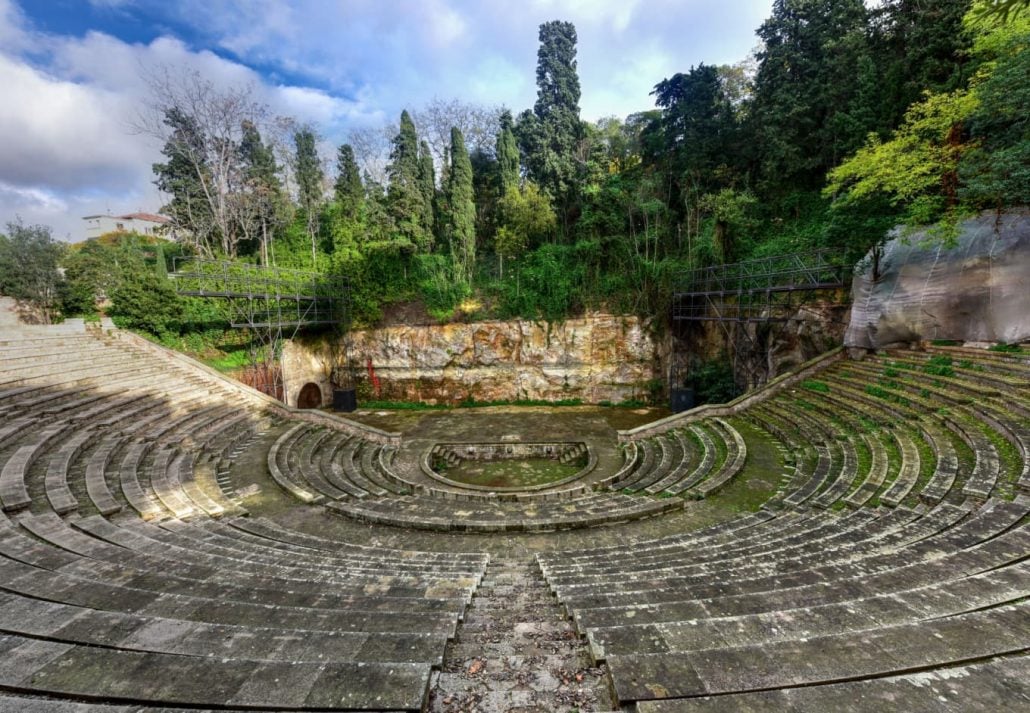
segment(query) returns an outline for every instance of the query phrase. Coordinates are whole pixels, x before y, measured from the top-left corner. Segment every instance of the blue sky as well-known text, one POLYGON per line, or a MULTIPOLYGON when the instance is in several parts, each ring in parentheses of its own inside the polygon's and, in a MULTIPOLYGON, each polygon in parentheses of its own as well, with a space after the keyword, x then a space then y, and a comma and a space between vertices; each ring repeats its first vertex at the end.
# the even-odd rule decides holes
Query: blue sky
POLYGON ((402 108, 418 109, 433 97, 507 106, 516 112, 533 104, 538 25, 555 18, 576 24, 584 119, 623 115, 652 107, 649 89, 661 79, 698 63, 732 63, 745 58, 757 42, 753 31, 770 12, 770 0, 382 0, 0 0, 0 84, 6 91, 0 106, 0 223, 21 215, 26 221, 50 224, 59 238, 81 239, 81 215, 97 212, 155 211, 162 199, 153 187, 150 165, 161 157, 155 141, 132 131, 130 125, 148 92, 143 76, 154 69, 197 70, 220 86, 250 84, 273 112, 313 124, 323 134, 327 153, 355 127, 376 127, 395 121, 402 108))

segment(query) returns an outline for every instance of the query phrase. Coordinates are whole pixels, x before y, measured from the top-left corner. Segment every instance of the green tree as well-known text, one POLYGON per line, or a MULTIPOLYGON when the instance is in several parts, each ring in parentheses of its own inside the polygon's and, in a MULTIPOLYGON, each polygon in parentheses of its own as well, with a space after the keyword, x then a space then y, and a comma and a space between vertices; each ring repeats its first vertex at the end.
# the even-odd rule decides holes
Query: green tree
POLYGON ((968 77, 969 53, 972 38, 963 25, 963 17, 970 8, 971 0, 936 0, 930 3, 919 0, 887 0, 871 11, 871 53, 878 59, 879 113, 876 129, 883 137, 903 121, 906 109, 921 99, 925 91, 945 92, 960 88, 968 77))
POLYGON ((432 224, 427 214, 433 209, 426 201, 419 151, 419 143, 415 125, 407 111, 401 113, 399 132, 393 140, 387 173, 389 182, 387 197, 389 212, 401 243, 420 252, 430 252, 433 242, 433 235, 425 226, 432 224))
POLYGON ((263 142, 257 127, 250 120, 243 123, 243 135, 240 146, 240 153, 245 172, 245 202, 241 202, 240 214, 242 227, 246 235, 255 235, 251 240, 259 242, 261 259, 264 264, 271 264, 272 236, 288 219, 287 199, 279 177, 279 170, 272 147, 263 142))
POLYGON ((60 301, 61 275, 58 269, 59 262, 66 249, 65 245, 54 240, 49 227, 42 225, 25 225, 20 218, 7 224, 7 235, 0 234, 0 292, 30 304, 47 325, 59 315, 60 301))
POLYGON ((867 144, 846 161, 829 173, 825 193, 845 203, 875 198, 878 193, 887 196, 893 205, 903 207, 906 222, 916 225, 928 223, 955 209, 958 202, 958 165, 962 156, 970 147, 963 139, 962 127, 977 105, 976 94, 963 89, 951 93, 931 95, 911 107, 903 124, 885 142, 872 135, 867 144))
POLYGON ((420 144, 419 151, 419 183, 425 207, 423 215, 423 229, 431 236, 435 235, 436 218, 435 214, 436 208, 436 181, 433 155, 427 142, 423 140, 420 144))
POLYGON ((476 257, 476 211, 473 187, 473 172, 469 154, 465 147, 464 139, 459 129, 454 127, 451 134, 451 143, 449 151, 450 163, 445 191, 447 209, 446 224, 446 234, 455 266, 461 280, 467 285, 471 284, 474 272, 476 257))
POLYGON ((1030 106, 1030 25, 1030 10, 1013 7, 1005 14, 985 14, 978 4, 977 11, 969 17, 982 33, 975 46, 976 56, 984 62, 981 72, 982 79, 974 87, 979 103, 968 119, 973 146, 962 159, 959 169, 962 199, 976 206, 999 209, 1030 203, 1030 122, 1026 119, 1030 106))
POLYGON ((294 133, 295 150, 295 166, 299 203, 303 211, 307 232, 310 240, 312 267, 317 263, 317 237, 319 229, 319 213, 324 196, 323 187, 324 176, 316 147, 316 137, 314 131, 309 128, 302 128, 294 133))
POLYGON ((503 278, 504 258, 515 259, 529 248, 539 246, 552 238, 557 228, 557 218, 548 196, 534 183, 527 181, 523 186, 515 188, 500 198, 498 205, 499 226, 495 238, 495 249, 501 260, 501 277, 503 278))
POLYGON ((577 72, 576 53, 577 34, 574 26, 570 22, 552 21, 540 25, 538 59, 536 76, 537 97, 532 113, 526 111, 520 116, 517 133, 529 176, 547 192, 558 207, 565 232, 569 232, 572 207, 576 197, 577 179, 576 150, 584 132, 579 116, 580 86, 577 72))
POLYGON ((173 225, 182 238, 203 255, 212 256, 216 245, 221 243, 219 226, 213 214, 209 188, 211 173, 206 157, 205 138, 196 120, 178 108, 173 107, 166 110, 163 122, 170 130, 161 152, 167 158, 166 162, 153 164, 152 168, 156 177, 154 182, 159 191, 171 197, 161 209, 162 213, 170 218, 173 225))
POLYGON ((365 192, 361 177, 352 146, 348 144, 344 144, 339 147, 337 157, 337 176, 334 186, 335 199, 345 213, 351 214, 355 212, 363 201, 365 196, 365 192))
MULTIPOLYGON (((699 232, 702 196, 734 183, 741 154, 736 145, 738 130, 736 112, 725 92, 724 83, 718 69, 713 66, 701 64, 685 74, 679 73, 657 84, 652 92, 656 104, 661 110, 660 119, 648 131, 659 134, 660 139, 652 144, 660 152, 650 154, 647 160, 669 176, 669 197, 677 199, 671 207, 682 212, 688 237, 699 232)), ((651 200, 650 196, 641 203, 651 200)))
POLYGON ((850 111, 855 97, 854 70, 867 50, 865 36, 867 14, 862 0, 774 0, 772 15, 757 31, 764 47, 758 52, 759 65, 755 79, 752 115, 762 177, 769 193, 783 194, 792 189, 815 189, 822 181, 824 172, 861 144, 866 132, 854 129, 847 134, 841 134, 841 124, 835 120, 838 113, 850 111))
POLYGON ((518 146, 514 133, 514 123, 510 111, 505 110, 500 116, 500 130, 497 136, 496 147, 496 158, 498 162, 501 195, 505 195, 510 190, 518 186, 520 178, 520 159, 518 146))

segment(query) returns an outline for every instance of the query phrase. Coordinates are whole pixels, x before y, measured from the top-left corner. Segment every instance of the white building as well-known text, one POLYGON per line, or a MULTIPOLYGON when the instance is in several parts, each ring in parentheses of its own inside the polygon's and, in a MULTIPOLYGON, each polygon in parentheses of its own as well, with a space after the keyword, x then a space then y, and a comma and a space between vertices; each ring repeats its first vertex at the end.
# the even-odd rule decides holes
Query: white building
POLYGON ((170 222, 169 218, 156 214, 138 212, 117 216, 107 214, 86 216, 82 219, 86 221, 86 239, 95 238, 110 232, 131 232, 143 235, 170 238, 162 229, 170 222))

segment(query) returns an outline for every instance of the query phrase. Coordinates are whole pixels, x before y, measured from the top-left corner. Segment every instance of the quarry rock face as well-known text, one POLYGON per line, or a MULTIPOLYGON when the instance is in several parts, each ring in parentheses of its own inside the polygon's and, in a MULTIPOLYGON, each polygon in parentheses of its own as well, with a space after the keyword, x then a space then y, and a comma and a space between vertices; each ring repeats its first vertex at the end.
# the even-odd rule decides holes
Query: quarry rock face
POLYGON ((395 326, 351 332, 347 337, 349 362, 353 365, 360 389, 367 394, 371 385, 367 365, 370 360, 380 384, 379 399, 453 403, 472 397, 479 401, 529 399, 580 399, 586 402, 613 401, 645 396, 648 381, 660 375, 656 364, 658 346, 638 317, 593 313, 585 317, 552 324, 520 320, 422 326, 395 326))
POLYGON ((957 243, 950 247, 927 237, 925 230, 905 237, 897 233, 884 247, 878 278, 874 279, 872 257, 863 261, 853 280, 851 321, 845 335, 845 346, 863 348, 881 348, 896 344, 926 340, 952 340, 1013 343, 1030 340, 1030 211, 1024 210, 1000 216, 987 212, 960 225, 957 243))

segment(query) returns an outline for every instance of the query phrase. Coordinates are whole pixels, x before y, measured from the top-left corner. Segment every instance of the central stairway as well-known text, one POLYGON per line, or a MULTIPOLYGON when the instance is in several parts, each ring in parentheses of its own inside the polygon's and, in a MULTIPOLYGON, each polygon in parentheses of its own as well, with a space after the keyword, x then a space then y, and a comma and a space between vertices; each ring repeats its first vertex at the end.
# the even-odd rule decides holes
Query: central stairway
POLYGON ((461 712, 498 713, 504 711, 531 713, 608 710, 614 708, 609 692, 609 678, 605 665, 592 666, 585 643, 566 619, 550 592, 536 563, 532 561, 499 560, 491 562, 453 642, 448 645, 442 671, 434 674, 428 709, 435 713, 457 713, 461 712))

